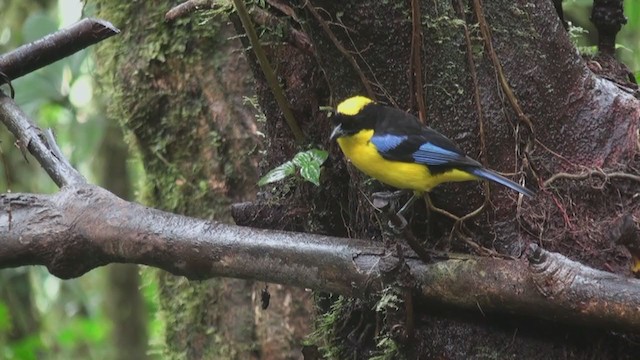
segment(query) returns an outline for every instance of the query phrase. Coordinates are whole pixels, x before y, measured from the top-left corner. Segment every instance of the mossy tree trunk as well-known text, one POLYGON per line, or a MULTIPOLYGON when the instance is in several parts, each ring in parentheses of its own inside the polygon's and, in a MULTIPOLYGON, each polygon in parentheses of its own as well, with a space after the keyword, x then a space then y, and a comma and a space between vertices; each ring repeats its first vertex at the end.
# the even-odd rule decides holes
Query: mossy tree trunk
MULTIPOLYGON (((312 52, 293 41, 262 43, 308 143, 332 150, 319 187, 303 182, 272 187, 276 197, 286 221, 246 220, 242 225, 280 228, 392 242, 403 240, 388 233, 384 216, 372 208, 369 195, 383 187, 368 180, 344 160, 336 145, 329 143, 330 119, 317 109, 319 105, 336 105, 339 100, 359 93, 422 116, 423 121, 456 141, 465 151, 491 168, 522 181, 539 192, 533 200, 523 200, 507 189, 475 183, 444 184, 430 194, 434 205, 457 217, 432 210, 427 217, 424 205, 416 205, 410 228, 424 240, 425 247, 511 257, 524 256, 528 244, 535 243, 597 268, 629 275, 629 254, 610 238, 608 228, 623 215, 640 216, 640 203, 636 200, 639 185, 635 180, 601 176, 597 185, 591 177, 575 179, 565 175, 545 183, 557 173, 582 174, 591 170, 637 174, 640 104, 632 96, 590 72, 570 41, 550 1, 402 1, 313 1, 290 2, 299 20, 287 16, 288 27, 304 31, 312 39, 312 52), (481 28, 486 25, 492 34, 488 37, 481 28)), ((481 313, 463 313, 442 309, 425 309, 414 303, 413 313, 402 310, 408 295, 391 281, 385 302, 391 299, 401 310, 372 311, 378 296, 370 302, 340 300, 321 323, 320 336, 325 353, 340 358, 367 358, 374 355, 401 356, 412 358, 558 358, 571 354, 577 358, 615 358, 638 351, 627 335, 545 324, 529 319, 491 316, 481 313)), ((273 167, 291 158, 299 150, 255 58, 251 57, 260 103, 267 118, 267 167, 273 167)), ((249 219, 275 200, 272 194, 243 209, 242 219, 249 219)), ((266 10, 277 16, 291 15, 280 2, 266 10)), ((244 31, 237 21, 238 32, 244 31)))
MULTIPOLYGON (((257 162, 260 152, 255 109, 245 103, 244 97, 251 98, 254 92, 250 73, 239 42, 226 17, 210 12, 191 14, 172 22, 166 22, 164 16, 178 2, 168 1, 153 1, 125 2, 102 0, 97 2, 97 15, 112 22, 123 31, 119 36, 101 47, 98 54, 98 62, 111 100, 108 116, 114 121, 120 121, 133 147, 141 153, 146 177, 142 200, 148 205, 177 213, 230 222, 229 209, 231 203, 253 198, 256 192, 257 162)), ((241 280, 224 279, 194 282, 159 271, 161 316, 165 323, 166 348, 161 349, 163 358, 223 359, 277 358, 290 352, 306 332, 304 323, 294 323, 299 319, 307 318, 285 312, 261 313, 259 292, 265 285, 241 280)), ((289 291, 281 291, 290 298, 289 291)))

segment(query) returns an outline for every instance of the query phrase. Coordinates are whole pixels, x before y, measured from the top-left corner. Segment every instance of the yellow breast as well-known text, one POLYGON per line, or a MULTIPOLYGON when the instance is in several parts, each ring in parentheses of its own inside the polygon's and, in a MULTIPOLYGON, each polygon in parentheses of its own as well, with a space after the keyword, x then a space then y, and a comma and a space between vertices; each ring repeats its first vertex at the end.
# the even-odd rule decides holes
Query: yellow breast
POLYGON ((359 170, 372 177, 384 183, 400 189, 408 189, 422 192, 429 191, 440 183, 461 181, 476 180, 476 177, 466 172, 459 170, 453 170, 435 175, 431 174, 427 166, 420 164, 395 161, 391 161, 383 158, 370 140, 374 133, 374 130, 363 130, 354 135, 341 137, 337 139, 338 144, 343 152, 359 170))

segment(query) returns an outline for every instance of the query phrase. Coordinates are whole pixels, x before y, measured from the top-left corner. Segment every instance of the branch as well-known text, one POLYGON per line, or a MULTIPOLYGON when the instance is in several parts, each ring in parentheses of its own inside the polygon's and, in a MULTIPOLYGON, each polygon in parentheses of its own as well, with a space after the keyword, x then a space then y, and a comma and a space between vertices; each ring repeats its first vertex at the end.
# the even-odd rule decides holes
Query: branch
POLYGON ((36 126, 18 106, 13 100, 4 94, 0 92, 0 122, 4 123, 7 127, 16 137, 20 147, 28 149, 45 170, 48 174, 59 187, 70 185, 84 184, 87 182, 82 175, 73 168, 61 154, 61 153, 52 137, 45 134, 36 126))
MULTIPOLYGON (((203 279, 220 276, 258 280, 321 290, 353 297, 361 297, 384 286, 385 278, 402 264, 397 256, 382 246, 368 241, 299 233, 255 229, 224 224, 167 213, 122 200, 103 189, 89 184, 64 188, 55 195, 5 194, 0 197, 0 268, 34 265, 45 265, 52 274, 64 278, 79 276, 94 268, 113 262, 143 264, 156 267, 192 279, 203 279)), ((589 268, 558 254, 547 252, 534 246, 530 260, 504 260, 492 258, 457 255, 448 260, 424 264, 408 249, 402 250, 405 264, 416 281, 416 292, 421 300, 431 304, 442 304, 475 311, 523 314, 546 319, 624 330, 640 329, 640 281, 589 268)))
MULTIPOLYGON (((4 73, 11 80, 15 79, 75 53, 87 47, 119 33, 119 30, 110 23, 104 20, 87 18, 80 21, 67 28, 58 31, 43 38, 22 46, 4 55, 0 56, 0 72, 4 73)), ((4 83, 5 79, 0 79, 0 84, 4 83)))

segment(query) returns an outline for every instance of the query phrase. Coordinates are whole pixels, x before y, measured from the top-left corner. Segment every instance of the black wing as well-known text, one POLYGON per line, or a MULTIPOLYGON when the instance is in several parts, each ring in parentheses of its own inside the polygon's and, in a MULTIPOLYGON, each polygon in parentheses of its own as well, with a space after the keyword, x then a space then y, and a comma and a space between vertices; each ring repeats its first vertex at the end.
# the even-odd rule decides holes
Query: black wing
POLYGON ((385 159, 397 161, 419 163, 429 166, 432 171, 440 172, 449 170, 452 168, 481 167, 481 164, 465 155, 463 151, 452 141, 436 131, 420 124, 417 118, 410 114, 394 108, 380 106, 377 110, 379 116, 371 142, 375 145, 379 152, 385 159))

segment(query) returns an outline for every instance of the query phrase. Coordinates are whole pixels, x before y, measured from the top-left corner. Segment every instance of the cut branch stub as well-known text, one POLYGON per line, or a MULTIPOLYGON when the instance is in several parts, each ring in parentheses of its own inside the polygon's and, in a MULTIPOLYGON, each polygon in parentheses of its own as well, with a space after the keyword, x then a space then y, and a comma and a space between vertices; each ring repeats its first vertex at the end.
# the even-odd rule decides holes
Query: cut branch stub
POLYGON ((627 23, 627 19, 624 15, 623 10, 623 0, 594 0, 591 17, 592 22, 598 30, 598 47, 599 51, 613 55, 615 51, 615 41, 617 33, 619 32, 623 25, 627 23))
MULTIPOLYGON (((80 21, 66 28, 60 30, 43 38, 22 46, 0 57, 0 72, 4 73, 9 79, 13 80, 73 54, 87 47, 119 33, 120 31, 106 20, 88 18, 80 21)), ((0 78, 0 85, 6 81, 0 78)))

